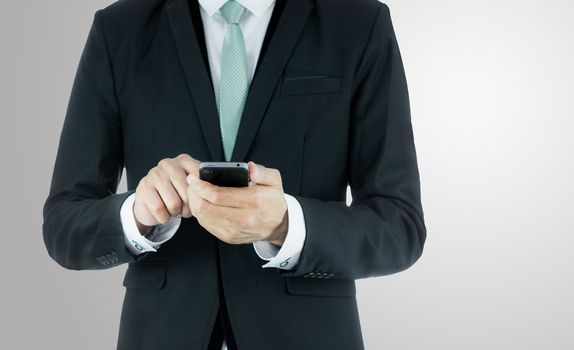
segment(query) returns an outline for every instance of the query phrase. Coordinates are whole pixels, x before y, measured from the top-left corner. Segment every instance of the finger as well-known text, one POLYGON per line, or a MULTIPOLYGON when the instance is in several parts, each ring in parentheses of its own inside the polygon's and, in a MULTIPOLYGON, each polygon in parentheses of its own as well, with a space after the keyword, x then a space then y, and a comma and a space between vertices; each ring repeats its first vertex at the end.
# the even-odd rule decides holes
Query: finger
POLYGON ((220 206, 238 208, 250 207, 255 192, 253 188, 218 187, 193 175, 188 175, 187 179, 190 187, 197 195, 215 205, 220 206))
POLYGON ((153 186, 155 186, 159 195, 171 217, 176 217, 181 214, 182 206, 182 201, 179 195, 173 186, 168 174, 161 170, 157 170, 150 174, 151 179, 153 183, 153 186))
POLYGON ((209 219, 211 220, 213 216, 211 213, 210 208, 213 204, 203 198, 196 193, 192 186, 189 186, 187 190, 189 201, 189 206, 191 215, 199 219, 200 217, 205 223, 205 220, 209 219))
POLYGON ((281 177, 279 170, 272 168, 268 168, 260 164, 257 164, 250 160, 248 163, 249 170, 249 174, 251 181, 261 185, 274 186, 282 186, 282 182, 281 177))
POLYGON ((182 203, 181 206, 181 210, 180 215, 185 218, 187 218, 191 217, 191 212, 189 208, 189 200, 187 192, 187 183, 185 179, 185 174, 182 181, 178 179, 174 183, 172 179, 172 183, 177 192, 180 197, 182 203))
POLYGON ((148 227, 157 225, 158 223, 154 216, 150 212, 146 204, 148 190, 147 189, 149 185, 145 182, 147 181, 144 177, 138 185, 135 195, 135 202, 133 208, 133 212, 137 222, 148 227))
POLYGON ((177 193, 179 197, 181 202, 179 215, 187 218, 191 215, 189 210, 187 194, 187 189, 188 185, 186 179, 186 174, 185 170, 177 159, 166 158, 159 162, 160 169, 167 174, 170 180, 171 184, 177 193))
POLYGON ((187 154, 179 154, 175 159, 180 163, 181 167, 185 170, 186 174, 198 174, 199 172, 199 167, 200 161, 195 159, 189 155, 187 154))
POLYGON ((191 187, 188 187, 186 191, 187 192, 188 202, 188 208, 190 212, 191 216, 195 216, 193 208, 195 207, 197 202, 200 197, 196 195, 191 187))
POLYGON ((261 238, 254 238, 253 234, 244 231, 252 221, 248 222, 245 219, 248 213, 246 209, 222 207, 214 205, 202 198, 193 194, 190 188, 190 201, 192 208, 192 212, 200 225, 217 238, 227 243, 233 244, 251 243, 261 238))
POLYGON ((153 187, 145 190, 145 200, 144 202, 145 206, 158 223, 163 224, 167 223, 171 218, 171 216, 166 207, 164 203, 156 189, 153 187))
POLYGON ((215 226, 225 231, 229 229, 240 227, 244 227, 245 225, 244 219, 248 213, 245 209, 218 206, 198 196, 194 201, 194 203, 191 209, 194 216, 198 217, 205 223, 211 226, 215 226))

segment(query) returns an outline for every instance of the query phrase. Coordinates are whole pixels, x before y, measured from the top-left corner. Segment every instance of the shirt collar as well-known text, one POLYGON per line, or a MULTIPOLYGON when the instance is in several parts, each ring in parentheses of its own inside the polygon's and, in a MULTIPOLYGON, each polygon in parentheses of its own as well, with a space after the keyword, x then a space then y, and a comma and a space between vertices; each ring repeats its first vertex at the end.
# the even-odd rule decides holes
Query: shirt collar
MULTIPOLYGON (((253 13, 256 17, 260 17, 276 0, 235 0, 246 8, 249 12, 253 13)), ((209 16, 213 16, 217 12, 218 12, 220 7, 224 5, 228 0, 197 0, 202 8, 206 11, 209 16)))

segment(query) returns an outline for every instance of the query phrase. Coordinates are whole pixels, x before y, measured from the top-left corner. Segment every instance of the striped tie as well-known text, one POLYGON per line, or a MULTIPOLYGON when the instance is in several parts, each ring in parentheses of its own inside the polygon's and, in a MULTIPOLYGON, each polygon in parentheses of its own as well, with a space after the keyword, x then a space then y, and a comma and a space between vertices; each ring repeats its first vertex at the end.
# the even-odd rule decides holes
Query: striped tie
POLYGON ((240 27, 239 22, 246 9, 240 4, 233 0, 228 0, 220 9, 221 14, 225 19, 228 25, 224 37, 222 50, 219 106, 220 126, 226 162, 230 160, 235 143, 240 122, 248 90, 248 73, 246 51, 243 35, 240 27))

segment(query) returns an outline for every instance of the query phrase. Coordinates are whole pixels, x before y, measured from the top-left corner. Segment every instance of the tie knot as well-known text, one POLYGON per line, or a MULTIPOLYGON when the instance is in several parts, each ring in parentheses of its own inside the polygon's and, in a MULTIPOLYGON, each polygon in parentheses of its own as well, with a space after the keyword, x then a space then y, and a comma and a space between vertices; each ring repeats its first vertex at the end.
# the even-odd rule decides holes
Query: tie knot
POLYGON ((220 12, 226 20, 228 24, 238 24, 246 9, 239 3, 234 0, 229 0, 220 8, 220 12))

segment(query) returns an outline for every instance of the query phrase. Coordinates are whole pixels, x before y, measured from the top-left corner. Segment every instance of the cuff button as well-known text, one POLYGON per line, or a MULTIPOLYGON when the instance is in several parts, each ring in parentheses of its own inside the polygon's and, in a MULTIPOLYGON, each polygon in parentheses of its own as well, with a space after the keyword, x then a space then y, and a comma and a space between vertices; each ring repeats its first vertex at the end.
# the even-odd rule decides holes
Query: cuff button
POLYGON ((292 258, 287 258, 287 259, 282 262, 281 262, 279 266, 282 268, 286 267, 289 263, 289 260, 292 258))

